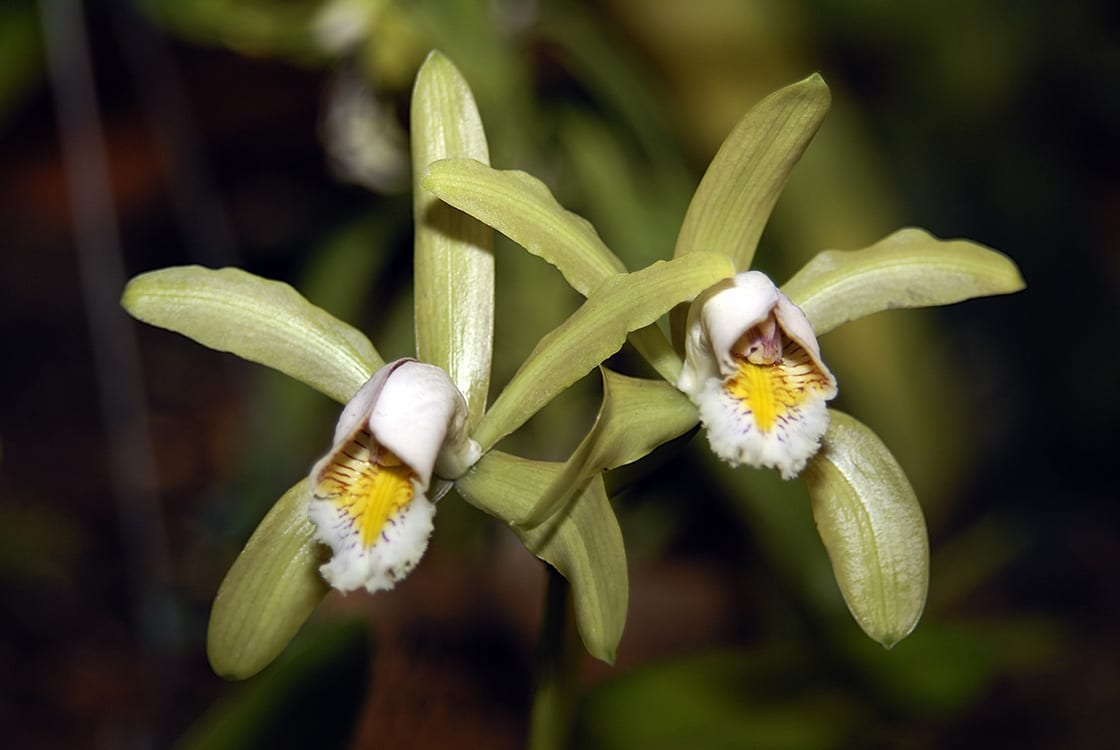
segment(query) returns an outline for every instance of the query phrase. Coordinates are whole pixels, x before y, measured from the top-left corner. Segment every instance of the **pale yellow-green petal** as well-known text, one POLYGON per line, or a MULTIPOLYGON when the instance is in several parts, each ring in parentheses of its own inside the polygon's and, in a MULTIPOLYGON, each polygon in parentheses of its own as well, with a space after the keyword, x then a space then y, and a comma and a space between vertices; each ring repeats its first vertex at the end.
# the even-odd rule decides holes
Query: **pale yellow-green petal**
MULTIPOLYGON (((625 265, 603 242, 592 225, 581 217, 565 209, 558 203, 545 184, 525 172, 495 170, 482 163, 468 159, 449 159, 431 165, 422 185, 446 202, 457 207, 498 230, 530 252, 556 267, 572 287, 585 296, 609 276, 627 271, 625 265)), ((634 332, 629 340, 659 374, 674 383, 681 366, 680 359, 660 329, 652 326, 634 332)))
POLYGON ((441 199, 496 229, 527 250, 556 267, 572 287, 585 296, 607 277, 625 271, 625 266, 603 242, 592 225, 581 217, 565 209, 558 203, 544 183, 525 172, 496 170, 471 159, 451 159, 431 164, 421 184, 441 199))
POLYGON ((413 200, 415 231, 414 294, 417 358, 445 369, 467 400, 472 423, 482 415, 488 393, 493 341, 494 281, 493 229, 444 203, 418 185, 428 164, 448 157, 467 157, 488 163, 488 148, 484 129, 470 88, 456 67, 439 52, 431 52, 417 75, 411 106, 411 132, 413 175, 413 200))
POLYGON ((485 415, 474 436, 485 451, 516 429, 559 393, 621 348, 629 332, 651 324, 676 304, 690 300, 709 286, 731 275, 731 264, 726 257, 708 253, 695 253, 674 260, 658 262, 641 271, 611 276, 592 292, 585 303, 568 319, 541 340, 485 415))
POLYGON ((670 384, 676 383, 683 368, 683 361, 657 323, 653 323, 631 332, 628 336, 628 341, 653 369, 670 384))
POLYGON ((637 461, 664 443, 681 435, 698 423, 697 410, 689 398, 672 385, 663 381, 629 377, 601 367, 603 378, 603 398, 597 419, 591 430, 564 465, 562 473, 541 497, 531 512, 519 524, 529 527, 539 524, 568 503, 598 473, 637 461))
POLYGON ((830 92, 822 78, 815 74, 804 80, 775 92, 750 109, 727 137, 711 163, 690 203, 676 243, 675 256, 697 251, 722 253, 733 259, 737 272, 749 269, 761 234, 790 173, 819 127, 830 105, 830 92))
POLYGON ((209 269, 198 266, 183 266, 152 271, 133 278, 125 288, 121 302, 128 312, 143 322, 180 333, 208 347, 272 367, 345 404, 376 369, 383 365, 383 360, 364 334, 314 305, 285 283, 267 280, 235 268, 209 269))
POLYGON ((1025 284, 1014 262, 999 252, 967 240, 941 240, 920 229, 905 228, 864 249, 852 251, 827 250, 817 255, 781 288, 806 314, 816 333, 820 335, 849 321, 884 310, 945 305, 976 297, 1011 293, 1023 289, 1025 284))
POLYGON ((829 429, 823 440, 821 451, 812 459, 802 475, 809 490, 815 522, 830 559, 839 588, 854 618, 869 636, 889 649, 913 630, 925 606, 929 575, 929 548, 926 528, 920 505, 901 467, 873 431, 847 414, 832 410, 829 429))
MULTIPOLYGON (((608 663, 613 663, 625 623, 628 601, 628 575, 622 535, 600 477, 595 477, 585 488, 581 495, 562 512, 530 531, 513 525, 513 530, 532 553, 551 565, 567 579, 571 587, 577 625, 585 646, 591 655, 608 663)), ((493 450, 481 459, 473 470, 455 482, 459 492, 471 504, 508 523, 525 515, 562 470, 562 464, 532 461, 493 450)))
POLYGON ((207 637, 207 650, 211 666, 218 675, 228 679, 245 679, 259 672, 278 656, 330 589, 318 572, 326 548, 313 540, 314 527, 306 515, 311 492, 305 478, 283 495, 261 522, 223 580, 212 607, 207 637))

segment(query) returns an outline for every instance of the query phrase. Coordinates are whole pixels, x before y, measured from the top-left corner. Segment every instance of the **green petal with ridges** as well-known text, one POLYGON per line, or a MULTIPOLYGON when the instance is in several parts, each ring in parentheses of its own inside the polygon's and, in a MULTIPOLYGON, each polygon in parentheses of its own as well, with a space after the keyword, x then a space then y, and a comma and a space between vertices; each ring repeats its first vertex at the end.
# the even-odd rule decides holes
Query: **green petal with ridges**
POLYGON ((941 240, 920 229, 907 227, 864 249, 852 251, 829 250, 819 253, 781 288, 805 313, 818 336, 852 320, 885 310, 946 305, 976 297, 1011 293, 1023 289, 1025 284, 1016 265, 1005 255, 976 243, 965 240, 941 240))
POLYGON ((454 64, 438 52, 431 52, 418 73, 411 106, 411 128, 415 237, 414 294, 417 358, 445 369, 467 400, 472 423, 481 417, 488 393, 493 341, 494 283, 493 229, 442 202, 419 185, 419 178, 431 162, 450 157, 468 157, 488 163, 488 148, 482 124, 471 90, 454 64))
MULTIPOLYGON (((622 535, 600 478, 596 476, 570 506, 534 529, 512 528, 529 550, 561 573, 570 583, 577 625, 585 646, 591 655, 607 663, 613 663, 625 623, 628 601, 628 575, 622 535)), ((484 511, 509 523, 525 515, 562 471, 562 464, 532 461, 493 450, 482 458, 470 472, 456 482, 457 489, 467 501, 484 511)))
POLYGON ((608 276, 626 271, 625 266, 602 241, 590 222, 560 206, 544 183, 525 172, 496 170, 471 159, 450 159, 431 164, 421 184, 441 199, 499 231, 530 252, 556 267, 572 287, 585 296, 608 276))
POLYGON ((134 277, 125 288, 121 303, 138 320, 184 335, 212 349, 233 353, 247 360, 267 365, 296 379, 344 404, 384 361, 364 334, 314 305, 285 283, 267 280, 235 268, 209 269, 195 265, 157 270, 134 277))
POLYGON ((830 558, 839 588, 853 616, 866 634, 888 649, 914 630, 923 610, 928 589, 929 549, 926 528, 920 505, 901 467, 874 432, 847 414, 830 409, 830 424, 819 453, 812 459, 802 475, 809 490, 815 524, 830 558))
POLYGON ((695 253, 670 261, 660 261, 641 271, 611 276, 592 292, 585 303, 568 319, 541 340, 483 418, 474 436, 485 451, 516 429, 559 393, 620 349, 629 332, 651 324, 676 304, 689 300, 715 283, 731 275, 731 264, 726 257, 708 253, 695 253))
POLYGON ((212 607, 207 636, 208 657, 214 672, 227 679, 245 679, 262 670, 279 655, 330 589, 318 572, 326 548, 313 540, 314 527, 306 515, 311 493, 305 478, 282 496, 258 526, 223 580, 212 607))
MULTIPOLYGON (((525 172, 496 170, 472 159, 449 159, 432 164, 421 184, 444 201, 464 211, 501 232, 528 251, 556 267, 572 287, 585 296, 606 278, 626 271, 625 265, 602 241, 593 226, 583 218, 563 208, 543 183, 525 172)), ((634 333, 630 341, 647 361, 667 380, 674 381, 681 368, 680 359, 660 329, 652 326, 634 333)))
POLYGON ((629 342, 654 370, 670 384, 675 384, 683 368, 683 361, 674 349, 663 331, 654 323, 631 332, 627 337, 629 342))
POLYGON ((629 377, 601 367, 603 378, 603 396, 599 414, 591 430, 564 465, 563 471, 529 514, 518 523, 529 528, 539 524, 568 503, 596 474, 639 460, 664 443, 679 436, 695 426, 698 421, 697 409, 688 398, 672 385, 663 381, 629 377))
POLYGON ((711 163, 690 203, 677 240, 674 256, 697 251, 722 253, 733 259, 737 271, 749 270, 761 234, 790 173, 819 127, 830 105, 830 92, 823 79, 816 73, 804 80, 771 94, 747 112, 725 140, 711 163))

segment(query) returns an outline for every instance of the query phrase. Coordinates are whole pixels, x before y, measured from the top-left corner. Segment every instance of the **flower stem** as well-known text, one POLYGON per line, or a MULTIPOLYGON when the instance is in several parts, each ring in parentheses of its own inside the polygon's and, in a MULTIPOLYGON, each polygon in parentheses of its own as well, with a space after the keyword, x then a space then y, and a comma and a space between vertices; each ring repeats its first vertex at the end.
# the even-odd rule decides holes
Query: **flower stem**
POLYGON ((579 639, 574 621, 567 580, 550 566, 547 566, 548 580, 545 602, 545 612, 538 643, 537 664, 537 681, 530 723, 529 745, 530 750, 559 750, 567 746, 576 700, 575 682, 579 663, 579 639))

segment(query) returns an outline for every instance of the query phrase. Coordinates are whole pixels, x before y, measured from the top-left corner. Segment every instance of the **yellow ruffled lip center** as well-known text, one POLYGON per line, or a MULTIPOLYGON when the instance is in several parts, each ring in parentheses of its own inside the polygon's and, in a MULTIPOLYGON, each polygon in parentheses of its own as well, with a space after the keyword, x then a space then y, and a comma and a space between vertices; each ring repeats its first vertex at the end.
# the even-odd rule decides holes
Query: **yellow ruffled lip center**
POLYGON ((376 444, 369 432, 363 429, 338 449, 318 476, 314 493, 317 498, 330 502, 343 512, 365 547, 371 547, 383 532, 387 524, 404 510, 413 499, 416 474, 390 451, 376 444))
POLYGON ((829 378, 818 367, 804 348, 784 336, 780 348, 781 356, 768 363, 756 363, 745 355, 734 353, 737 370, 724 382, 724 388, 731 397, 739 401, 745 413, 752 415, 754 423, 761 432, 768 433, 791 412, 811 398, 829 390, 829 378))

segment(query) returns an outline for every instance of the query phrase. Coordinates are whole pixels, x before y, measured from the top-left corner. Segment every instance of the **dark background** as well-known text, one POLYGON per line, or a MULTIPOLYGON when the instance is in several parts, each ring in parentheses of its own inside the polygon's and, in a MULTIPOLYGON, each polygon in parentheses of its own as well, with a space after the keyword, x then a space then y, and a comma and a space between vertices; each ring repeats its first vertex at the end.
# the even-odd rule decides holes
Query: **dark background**
MULTIPOLYGON (((388 596, 331 598, 277 666, 241 686, 224 683, 207 669, 204 641, 208 604, 230 561, 272 500, 303 474, 325 446, 336 407, 272 374, 131 321, 115 305, 125 277, 170 264, 234 265, 295 284, 317 303, 366 329, 387 359, 409 352, 409 196, 374 192, 336 179, 324 154, 322 114, 336 72, 350 65, 364 71, 403 127, 411 76, 427 48, 442 46, 475 88, 497 166, 538 173, 635 268, 667 254, 691 189, 732 123, 765 93, 819 69, 833 88, 833 111, 793 180, 764 239, 759 262, 780 278, 823 247, 860 248, 900 225, 922 225, 941 237, 969 237, 1011 255, 1029 284, 1025 293, 924 313, 903 313, 821 341, 841 377, 842 405, 882 433, 912 477, 929 519, 933 557, 930 603, 916 634, 887 654, 861 636, 820 571, 809 518, 795 492, 758 477, 754 499, 741 499, 742 482, 704 458, 702 439, 662 450, 644 468, 613 479, 631 560, 632 605, 616 669, 588 663, 575 733, 582 746, 933 747, 1111 747, 1119 740, 1120 644, 1116 637, 1120 547, 1115 511, 1120 193, 1115 135, 1120 125, 1120 28, 1114 3, 925 2, 900 5, 838 0, 794 3, 476 3, 455 19, 417 10, 346 60, 312 49, 304 28, 314 3, 279 3, 253 22, 221 2, 90 4, 83 12, 88 58, 62 36, 74 62, 50 68, 39 6, 15 1, 0 9, 0 332, 4 348, 0 402, 1 729, 8 747, 292 746, 301 739, 323 745, 517 747, 524 743, 544 574, 513 539, 455 498, 444 503, 432 551, 412 578, 388 596), (95 81, 100 139, 81 109, 61 128, 59 85, 81 99, 82 70, 95 81), (84 156, 104 154, 107 183, 84 156), (90 179, 77 206, 67 190, 90 179)), ((496 386, 575 300, 507 244, 499 248, 499 337, 511 342, 496 363, 496 386)), ((516 447, 531 455, 562 459, 595 412, 594 383, 532 425, 516 447)))

